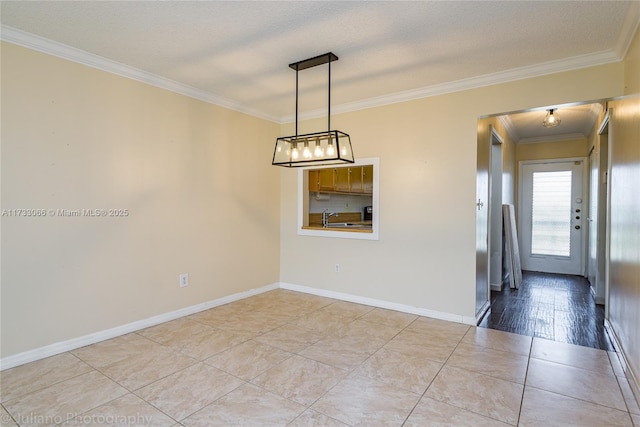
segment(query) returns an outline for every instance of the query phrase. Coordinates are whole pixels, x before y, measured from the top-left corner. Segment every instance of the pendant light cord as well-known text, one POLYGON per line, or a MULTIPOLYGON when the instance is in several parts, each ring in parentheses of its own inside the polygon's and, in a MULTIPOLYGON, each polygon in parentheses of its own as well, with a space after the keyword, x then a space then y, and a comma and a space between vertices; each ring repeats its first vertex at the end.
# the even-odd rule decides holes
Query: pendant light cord
POLYGON ((331 120, 331 61, 331 57, 328 53, 327 58, 328 56, 328 129, 327 129, 329 133, 331 130, 331 124, 330 126, 331 120))
POLYGON ((295 133, 296 139, 297 141, 298 133, 298 95, 299 91, 298 84, 298 72, 299 74, 298 66, 296 66, 296 92, 295 121, 295 133))

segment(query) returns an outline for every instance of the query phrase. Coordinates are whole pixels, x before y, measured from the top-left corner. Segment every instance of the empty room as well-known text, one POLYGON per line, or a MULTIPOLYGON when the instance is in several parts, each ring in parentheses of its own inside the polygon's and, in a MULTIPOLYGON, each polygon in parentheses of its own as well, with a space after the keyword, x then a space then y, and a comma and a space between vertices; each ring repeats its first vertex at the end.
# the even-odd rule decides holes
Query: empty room
POLYGON ((275 1, 4 1, 0 2, 0 212, 0 426, 482 426, 640 426, 640 1, 413 1, 409 2, 275 1))

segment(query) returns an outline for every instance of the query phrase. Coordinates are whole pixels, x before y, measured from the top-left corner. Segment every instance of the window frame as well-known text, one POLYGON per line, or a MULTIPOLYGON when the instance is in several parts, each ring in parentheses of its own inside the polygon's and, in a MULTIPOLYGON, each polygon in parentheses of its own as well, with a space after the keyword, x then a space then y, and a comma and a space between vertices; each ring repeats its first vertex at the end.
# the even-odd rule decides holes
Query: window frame
POLYGON ((379 240, 380 207, 379 194, 380 161, 378 157, 356 159, 354 163, 343 165, 328 165, 303 167, 298 169, 297 186, 297 207, 298 211, 297 228, 297 234, 302 236, 325 237, 366 240, 379 240), (308 225, 309 194, 308 187, 308 170, 315 169, 325 169, 339 167, 367 166, 369 165, 373 166, 373 178, 372 205, 373 209, 372 228, 372 232, 361 232, 346 230, 342 230, 338 231, 329 229, 309 229, 304 227, 308 225))

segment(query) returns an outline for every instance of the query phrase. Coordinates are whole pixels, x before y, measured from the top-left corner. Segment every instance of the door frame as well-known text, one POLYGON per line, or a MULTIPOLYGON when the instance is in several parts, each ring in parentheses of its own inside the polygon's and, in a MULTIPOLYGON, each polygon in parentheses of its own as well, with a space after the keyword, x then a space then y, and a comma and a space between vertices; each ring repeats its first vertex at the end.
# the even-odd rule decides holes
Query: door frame
MULTIPOLYGON (((518 217, 522 218, 524 198, 522 196, 524 193, 523 165, 536 164, 547 164, 573 162, 579 161, 582 162, 581 170, 582 186, 582 193, 581 197, 583 201, 582 205, 587 207, 589 206, 588 191, 588 157, 571 157, 569 158, 561 158, 534 160, 523 160, 518 162, 518 187, 517 191, 518 209, 518 217)), ((580 247, 580 267, 579 275, 586 277, 587 262, 586 262, 588 238, 584 237, 588 234, 584 232, 584 228, 585 221, 583 220, 582 225, 582 237, 580 247)), ((519 236, 523 239, 524 235, 522 221, 518 221, 517 227, 519 236)), ((587 212, 582 212, 584 219, 587 212)))
POLYGON ((501 291, 503 282, 503 268, 502 250, 503 246, 502 233, 502 188, 503 162, 503 138, 494 126, 490 125, 490 146, 488 184, 489 188, 488 209, 488 238, 489 300, 491 290, 501 291), (497 282, 493 281, 498 273, 499 276, 497 282), (498 171, 494 168, 498 162, 499 164, 498 171), (497 183, 495 182, 499 175, 500 181, 497 183), (498 196, 500 202, 496 204, 498 196))

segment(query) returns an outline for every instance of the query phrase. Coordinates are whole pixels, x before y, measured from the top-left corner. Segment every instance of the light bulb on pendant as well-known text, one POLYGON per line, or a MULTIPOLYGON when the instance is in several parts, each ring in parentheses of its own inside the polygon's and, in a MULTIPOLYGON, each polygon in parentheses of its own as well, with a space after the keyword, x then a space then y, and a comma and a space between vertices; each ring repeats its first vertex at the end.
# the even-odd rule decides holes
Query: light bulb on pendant
POLYGON ((326 152, 327 156, 334 156, 335 154, 335 150, 331 136, 330 135, 328 142, 328 144, 326 152))
POLYGON ((319 138, 316 138, 314 154, 317 157, 322 157, 324 156, 324 152, 321 146, 321 144, 319 138))
POLYGON ((554 115, 554 111, 556 111, 556 109, 549 109, 542 123, 544 127, 549 128, 555 127, 559 125, 560 125, 561 121, 559 117, 556 115, 554 115))
POLYGON ((297 146, 298 145, 294 143, 293 145, 293 149, 291 153, 291 157, 294 159, 298 159, 299 157, 299 152, 297 146))
POLYGON ((308 141, 305 141, 304 146, 303 153, 303 157, 306 158, 311 158, 312 156, 311 152, 308 145, 308 141))

